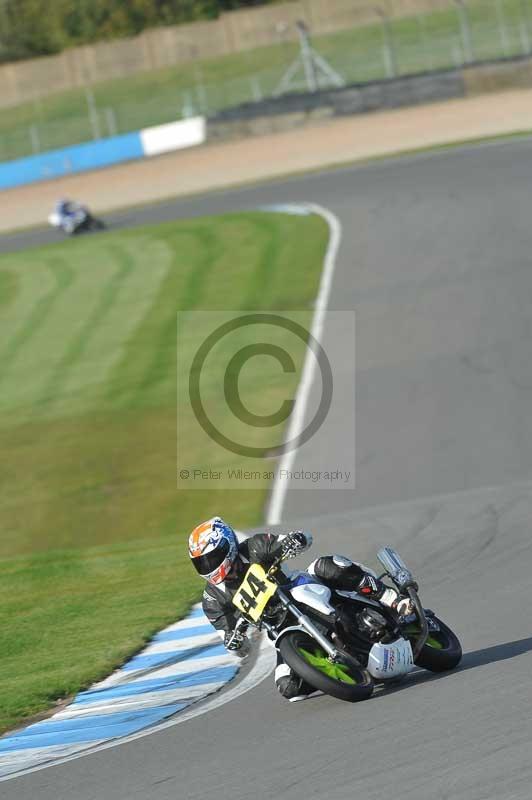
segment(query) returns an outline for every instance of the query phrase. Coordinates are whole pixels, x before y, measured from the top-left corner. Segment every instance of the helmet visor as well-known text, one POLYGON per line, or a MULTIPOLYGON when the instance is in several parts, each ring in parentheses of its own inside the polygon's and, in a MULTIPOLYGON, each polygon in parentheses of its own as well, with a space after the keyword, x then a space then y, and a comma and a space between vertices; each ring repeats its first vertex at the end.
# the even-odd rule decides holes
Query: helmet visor
POLYGON ((207 575, 219 568, 229 553, 230 549, 230 542, 226 539, 222 539, 217 547, 209 553, 194 558, 193 562, 196 569, 200 575, 207 575))

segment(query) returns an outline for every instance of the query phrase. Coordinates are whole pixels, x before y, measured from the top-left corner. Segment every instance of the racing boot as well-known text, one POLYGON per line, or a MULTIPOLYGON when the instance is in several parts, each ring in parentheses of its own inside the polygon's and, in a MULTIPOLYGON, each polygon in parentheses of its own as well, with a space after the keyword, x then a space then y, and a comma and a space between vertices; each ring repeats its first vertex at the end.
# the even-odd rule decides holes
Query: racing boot
POLYGON ((315 689, 294 673, 288 665, 279 658, 277 666, 275 670, 275 680, 276 686, 281 696, 287 699, 291 702, 295 702, 323 694, 321 691, 315 689))

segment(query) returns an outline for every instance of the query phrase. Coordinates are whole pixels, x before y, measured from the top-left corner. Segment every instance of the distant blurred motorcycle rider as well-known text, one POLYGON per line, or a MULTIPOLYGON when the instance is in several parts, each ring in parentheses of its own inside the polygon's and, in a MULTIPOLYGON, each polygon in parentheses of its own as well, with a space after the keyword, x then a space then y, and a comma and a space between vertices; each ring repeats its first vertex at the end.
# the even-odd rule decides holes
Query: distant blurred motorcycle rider
POLYGON ((58 218, 60 227, 67 233, 71 233, 74 225, 75 225, 76 216, 81 208, 80 204, 67 198, 62 198, 56 202, 55 213, 58 218))
MULTIPOLYGON (((250 651, 245 626, 235 630, 240 613, 232 603, 232 598, 241 583, 250 563, 259 563, 266 569, 280 556, 284 559, 292 558, 308 550, 312 544, 312 535, 298 530, 276 535, 269 533, 259 533, 240 541, 232 527, 217 516, 195 527, 189 538, 189 554, 196 571, 208 582, 203 594, 202 604, 205 615, 222 636, 226 649, 243 657, 250 651)), ((400 614, 405 612, 398 607, 399 595, 395 590, 385 586, 372 571, 360 564, 340 555, 331 555, 316 558, 306 570, 329 588, 356 592, 378 600, 385 605, 397 607, 400 614)), ((275 673, 276 686, 283 697, 293 702, 308 697, 317 692, 291 670, 278 654, 278 661, 275 673)))

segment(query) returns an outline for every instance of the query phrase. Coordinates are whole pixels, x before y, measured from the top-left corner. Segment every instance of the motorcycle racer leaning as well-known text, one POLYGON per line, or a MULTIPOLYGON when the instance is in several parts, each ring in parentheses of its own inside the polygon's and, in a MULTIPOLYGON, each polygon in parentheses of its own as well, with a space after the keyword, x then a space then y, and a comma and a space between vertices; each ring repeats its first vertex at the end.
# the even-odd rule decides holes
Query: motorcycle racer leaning
MULTIPOLYGON (((277 535, 269 533, 258 533, 240 542, 233 529, 219 517, 215 517, 195 527, 189 538, 189 554, 196 571, 207 581, 202 600, 203 611, 213 626, 223 635, 225 648, 242 657, 248 653, 249 645, 244 627, 235 632, 239 614, 231 599, 241 583, 250 563, 260 563, 266 570, 279 555, 284 559, 292 558, 308 550, 312 544, 312 536, 299 530, 277 535)), ((360 564, 340 555, 329 555, 316 558, 306 570, 319 581, 332 589, 355 591, 396 609, 401 614, 408 613, 408 607, 402 608, 401 603, 409 604, 408 600, 401 599, 396 590, 385 586, 372 571, 360 564)), ((275 673, 275 683, 281 695, 293 702, 310 696, 315 690, 294 673, 278 654, 278 661, 275 673)))

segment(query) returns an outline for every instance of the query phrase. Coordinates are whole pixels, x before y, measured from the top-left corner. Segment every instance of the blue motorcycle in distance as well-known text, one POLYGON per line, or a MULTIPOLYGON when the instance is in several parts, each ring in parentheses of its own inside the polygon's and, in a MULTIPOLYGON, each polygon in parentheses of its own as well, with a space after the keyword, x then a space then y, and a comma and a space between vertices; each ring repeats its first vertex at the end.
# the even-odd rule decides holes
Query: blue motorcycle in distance
POLYGON ((67 200, 60 200, 56 205, 55 210, 49 215, 48 220, 50 225, 61 230, 67 235, 75 235, 82 232, 97 231, 105 230, 105 223, 92 215, 87 207, 75 201, 67 200))

